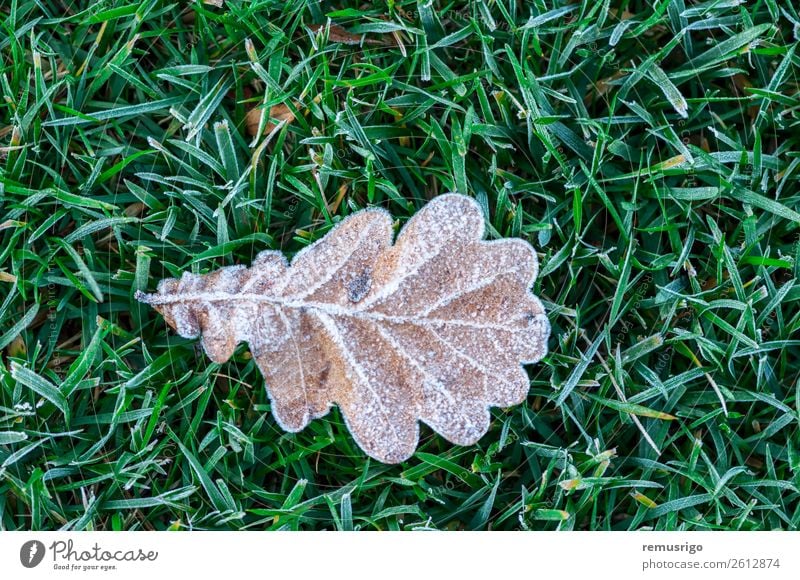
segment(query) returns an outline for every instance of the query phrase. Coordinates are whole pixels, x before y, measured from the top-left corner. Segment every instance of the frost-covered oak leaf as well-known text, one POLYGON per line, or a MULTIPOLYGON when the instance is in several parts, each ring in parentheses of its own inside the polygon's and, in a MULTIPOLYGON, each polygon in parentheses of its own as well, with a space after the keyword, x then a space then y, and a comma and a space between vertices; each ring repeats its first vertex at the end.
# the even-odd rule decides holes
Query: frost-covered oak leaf
POLYGON ((250 267, 229 266, 205 275, 184 274, 181 279, 162 280, 156 294, 136 294, 140 301, 152 305, 183 338, 201 337, 206 354, 215 362, 226 362, 239 342, 247 342, 265 379, 276 421, 287 431, 296 432, 337 404, 355 441, 369 455, 385 463, 399 463, 413 454, 417 445, 420 419, 453 444, 473 445, 489 428, 491 406, 507 407, 525 400, 530 383, 522 364, 538 362, 546 353, 549 324, 540 301, 529 291, 538 271, 534 249, 521 239, 483 241, 484 221, 480 207, 470 198, 455 194, 438 196, 410 219, 393 242, 392 218, 385 210, 367 209, 351 215, 320 240, 297 254, 290 265, 278 251, 261 252, 250 267))

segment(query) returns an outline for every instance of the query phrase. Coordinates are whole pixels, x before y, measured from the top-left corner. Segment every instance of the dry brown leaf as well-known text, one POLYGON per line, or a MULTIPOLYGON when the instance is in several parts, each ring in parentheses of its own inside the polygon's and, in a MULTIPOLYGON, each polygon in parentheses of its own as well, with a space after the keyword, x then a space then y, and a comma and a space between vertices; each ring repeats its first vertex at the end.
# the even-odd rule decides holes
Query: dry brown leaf
POLYGON ((27 347, 23 337, 21 335, 17 335, 8 345, 7 348, 7 355, 10 357, 24 357, 27 352, 27 347))
POLYGON ((186 273, 179 279, 162 280, 155 294, 136 293, 139 300, 153 306, 183 338, 201 338, 206 353, 214 362, 226 362, 239 342, 247 342, 265 378, 275 420, 287 431, 300 431, 313 419, 325 415, 337 403, 356 442, 369 455, 388 464, 407 459, 416 449, 420 419, 454 444, 472 445, 489 429, 489 406, 507 407, 525 401, 530 382, 522 365, 540 360, 546 352, 549 324, 541 303, 530 291, 537 272, 536 252, 520 238, 484 242, 484 217, 477 203, 464 195, 448 194, 433 199, 406 224, 392 245, 392 216, 380 209, 367 209, 350 216, 319 241, 302 251, 289 264, 279 251, 260 252, 250 268, 233 265, 205 275, 186 273))
POLYGON ((5 222, 0 223, 0 231, 10 228, 23 226, 27 224, 18 220, 9 220, 11 219, 3 221, 5 222))
MULTIPOLYGON (((295 119, 295 115, 287 105, 281 103, 271 107, 269 113, 269 117, 279 122, 286 121, 286 123, 290 123, 295 119)), ((249 135, 254 136, 257 134, 262 112, 261 108, 257 107, 250 110, 246 115, 245 123, 249 135)), ((263 133, 265 135, 271 134, 277 126, 274 122, 268 121, 265 126, 263 133)), ((297 102, 294 106, 298 106, 297 102)))
POLYGON ((144 213, 146 209, 146 205, 141 202, 135 202, 125 207, 124 214, 129 217, 135 217, 139 216, 144 213))
MULTIPOLYGON (((380 41, 367 38, 362 34, 354 34, 347 31, 344 27, 334 24, 330 24, 328 31, 328 40, 332 42, 353 45, 359 45, 363 44, 374 45, 384 44, 380 41)), ((311 24, 307 27, 316 34, 325 29, 325 25, 315 24, 311 24)))

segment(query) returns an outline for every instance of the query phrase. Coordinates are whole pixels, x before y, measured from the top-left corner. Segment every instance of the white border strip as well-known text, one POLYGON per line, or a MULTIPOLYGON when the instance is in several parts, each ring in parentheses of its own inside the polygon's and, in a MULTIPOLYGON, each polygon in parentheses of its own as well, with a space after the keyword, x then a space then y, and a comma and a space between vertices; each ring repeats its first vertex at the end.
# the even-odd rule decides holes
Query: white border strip
POLYGON ((200 577, 204 578, 308 578, 318 575, 327 579, 388 578, 482 578, 490 579, 587 578, 611 578, 618 579, 685 575, 702 579, 761 578, 800 578, 800 533, 794 532, 350 532, 5 532, 0 533, 0 578, 27 579, 71 577, 129 579, 200 577), (36 567, 26 568, 21 559, 40 560, 36 567))

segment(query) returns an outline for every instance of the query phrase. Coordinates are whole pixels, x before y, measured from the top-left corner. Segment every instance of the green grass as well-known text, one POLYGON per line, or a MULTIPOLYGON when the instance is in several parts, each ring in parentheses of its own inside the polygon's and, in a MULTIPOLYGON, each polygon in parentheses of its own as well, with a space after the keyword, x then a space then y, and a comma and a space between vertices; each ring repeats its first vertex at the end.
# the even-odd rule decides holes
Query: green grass
POLYGON ((3 0, 0 14, 0 529, 636 529, 747 530, 800 528, 800 308, 800 90, 798 83, 800 16, 789 0, 624 2, 531 0, 319 2, 315 0, 227 0, 224 6, 156 0, 3 0), (194 342, 178 338, 155 312, 132 299, 136 290, 152 291, 159 279, 244 262, 269 247, 293 255, 353 211, 373 204, 389 209, 401 224, 431 197, 449 191, 468 193, 484 207, 490 236, 527 238, 540 252, 541 274, 534 291, 544 299, 553 328, 548 358, 529 369, 532 387, 527 404, 493 411, 492 429, 474 448, 455 447, 424 426, 418 454, 398 467, 371 462, 358 450, 336 410, 298 434, 282 433, 271 416, 262 378, 243 344, 228 364, 212 364, 194 342), (256 140, 245 128, 248 111, 282 104, 297 114, 295 120, 256 140), (342 43, 338 29, 312 27, 329 21, 370 42, 342 43))

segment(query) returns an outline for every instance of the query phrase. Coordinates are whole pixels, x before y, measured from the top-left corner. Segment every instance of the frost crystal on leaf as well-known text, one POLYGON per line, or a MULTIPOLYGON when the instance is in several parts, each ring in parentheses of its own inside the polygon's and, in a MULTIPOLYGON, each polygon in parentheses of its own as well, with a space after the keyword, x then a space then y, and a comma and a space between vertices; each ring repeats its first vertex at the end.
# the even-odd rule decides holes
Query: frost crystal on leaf
POLYGON ((472 445, 488 430, 491 406, 507 407, 525 400, 530 384, 522 364, 537 362, 545 355, 550 327, 541 302, 529 291, 538 271, 535 250, 520 238, 484 242, 484 222, 480 208, 472 199, 455 193, 436 197, 407 222, 392 245, 392 218, 384 210, 366 209, 348 217, 320 240, 297 254, 289 265, 279 252, 260 252, 249 269, 243 266, 226 267, 205 275, 184 274, 180 279, 162 280, 155 294, 136 293, 139 300, 153 306, 183 338, 201 337, 204 349, 213 362, 226 362, 239 342, 247 342, 265 380, 276 421, 287 431, 300 431, 313 419, 325 415, 333 404, 338 405, 356 442, 369 455, 385 463, 399 463, 413 454, 418 442, 418 421, 423 421, 453 444, 472 445))

